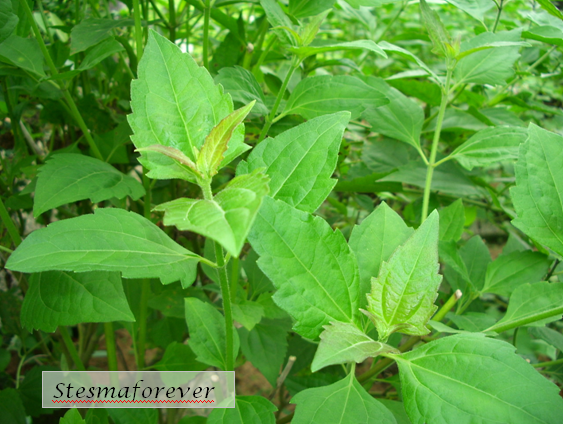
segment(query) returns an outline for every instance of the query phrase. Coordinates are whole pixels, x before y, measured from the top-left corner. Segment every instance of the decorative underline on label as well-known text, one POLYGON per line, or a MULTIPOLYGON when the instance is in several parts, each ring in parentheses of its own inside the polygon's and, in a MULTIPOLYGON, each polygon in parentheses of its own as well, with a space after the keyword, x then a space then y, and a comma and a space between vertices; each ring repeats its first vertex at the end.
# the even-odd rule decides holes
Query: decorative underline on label
POLYGON ((214 403, 214 400, 52 400, 52 402, 57 403, 71 404, 76 403, 214 403))

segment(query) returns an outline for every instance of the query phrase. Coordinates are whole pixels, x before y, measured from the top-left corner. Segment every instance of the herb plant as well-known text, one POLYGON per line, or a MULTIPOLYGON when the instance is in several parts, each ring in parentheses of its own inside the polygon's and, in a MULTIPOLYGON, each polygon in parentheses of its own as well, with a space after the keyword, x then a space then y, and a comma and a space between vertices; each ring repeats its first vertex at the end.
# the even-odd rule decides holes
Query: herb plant
POLYGON ((9 422, 114 423, 325 423, 560 423, 563 418, 563 339, 561 318, 563 314, 563 135, 561 68, 563 13, 550 0, 449 0, 435 3, 381 0, 256 1, 160 0, 42 2, 1 0, 0 78, 2 82, 1 245, 5 285, 0 292, 0 412, 9 422), (216 409, 202 417, 186 410, 90 409, 86 413, 40 408, 41 370, 138 369, 193 371, 212 368, 237 372, 238 392, 236 409, 216 409), (257 377, 263 381, 257 389, 248 385, 257 377))

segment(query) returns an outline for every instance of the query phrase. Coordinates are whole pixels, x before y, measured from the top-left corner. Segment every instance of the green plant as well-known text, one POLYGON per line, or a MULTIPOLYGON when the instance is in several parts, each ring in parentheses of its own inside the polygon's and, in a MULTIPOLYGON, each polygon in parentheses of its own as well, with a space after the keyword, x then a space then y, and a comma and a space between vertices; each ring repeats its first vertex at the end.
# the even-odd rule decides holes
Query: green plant
MULTIPOLYGON (((0 293, 3 342, 0 363, 6 369, 14 351, 18 362, 13 378, 7 371, 0 395, 0 406, 18 422, 47 413, 35 401, 39 372, 52 365, 65 369, 126 368, 169 370, 233 369, 244 380, 243 365, 249 360, 269 382, 269 393, 241 391, 235 410, 215 410, 206 418, 153 410, 142 416, 131 410, 87 411, 85 422, 188 422, 334 423, 452 423, 463 422, 558 423, 563 415, 563 399, 558 395, 563 359, 561 258, 563 254, 563 150, 560 73, 563 26, 559 10, 548 0, 535 10, 529 2, 451 1, 443 7, 377 0, 259 2, 131 1, 122 12, 112 12, 107 1, 55 3, 35 15, 24 0, 2 3, 0 42, 5 121, 10 123, 15 145, 2 157, 2 251, 15 284, 0 293), (114 336, 131 338, 134 366, 114 336), (204 68, 174 43, 195 47, 204 68), (27 233, 28 211, 45 227, 27 233), (43 108, 34 133, 26 122, 36 116, 31 104, 43 108), (157 359, 146 356, 148 347, 158 347, 157 359), (496 245, 503 247, 501 255, 490 256, 496 245), (333 36, 343 20, 350 26, 333 36), (42 365, 28 368, 31 358, 42 365)), ((83 420, 73 410, 61 422, 83 420)))

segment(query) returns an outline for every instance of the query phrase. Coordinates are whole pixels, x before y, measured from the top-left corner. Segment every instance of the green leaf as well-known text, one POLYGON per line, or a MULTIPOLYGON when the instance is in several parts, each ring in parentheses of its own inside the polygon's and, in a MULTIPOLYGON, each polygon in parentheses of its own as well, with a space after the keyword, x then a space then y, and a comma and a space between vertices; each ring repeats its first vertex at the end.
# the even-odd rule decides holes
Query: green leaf
POLYGON ((386 52, 391 51, 399 54, 403 57, 415 62, 420 68, 428 73, 435 81, 439 81, 438 77, 431 68, 418 57, 411 52, 396 45, 390 43, 386 41, 379 42, 379 46, 386 52))
POLYGON ((238 330, 240 338, 242 354, 264 375, 272 387, 276 387, 276 381, 279 375, 286 356, 288 344, 287 341, 287 333, 291 326, 287 324, 287 320, 280 320, 264 319, 250 331, 245 328, 241 328, 238 330))
POLYGON ((450 312, 445 316, 451 321, 461 330, 472 332, 481 332, 488 328, 496 322, 496 318, 485 313, 471 312, 467 312, 462 315, 457 315, 454 313, 450 312))
POLYGON ((50 414, 54 412, 54 409, 42 407, 42 376, 44 371, 59 371, 58 367, 46 365, 42 365, 31 368, 25 375, 25 378, 20 383, 17 391, 26 411, 26 414, 35 417, 46 414, 50 414))
MULTIPOLYGON (((494 84, 504 85, 507 79, 514 75, 513 64, 520 57, 519 47, 515 47, 501 47, 491 48, 474 53, 461 59, 457 64, 454 74, 458 84, 467 83, 487 84, 496 85, 494 84)), ((520 41, 521 30, 517 29, 509 32, 499 32, 495 33, 485 32, 461 44, 461 52, 466 51, 486 45, 490 43, 502 41, 509 42, 516 42, 520 41)))
POLYGON ((528 327, 528 332, 535 337, 545 341, 560 351, 563 351, 563 334, 555 330, 548 327, 528 327))
MULTIPOLYGON (((147 45, 138 67, 139 79, 132 81, 131 94, 131 105, 133 112, 128 119, 134 134, 131 138, 137 149, 158 144, 177 149, 193 161, 197 160, 194 150, 201 148, 205 139, 214 127, 233 111, 232 101, 229 94, 223 93, 222 87, 216 85, 206 69, 198 66, 190 55, 182 53, 178 47, 154 31, 150 31, 147 45)), ((195 177, 172 159, 159 153, 149 151, 142 154, 140 162, 150 170, 149 177, 159 179, 182 178, 193 182, 195 177)), ((234 131, 222 165, 226 164, 251 147, 244 143, 244 125, 239 125, 234 131)))
POLYGON ((84 58, 77 69, 81 71, 93 68, 95 66, 105 59, 119 52, 124 50, 123 46, 118 42, 116 41, 114 37, 110 37, 89 49, 86 53, 84 58))
POLYGON ((274 413, 278 408, 268 400, 261 396, 236 396, 236 408, 228 408, 214 409, 208 417, 207 424, 275 424, 276 421, 274 413))
POLYGON ((335 2, 335 0, 319 0, 315 1, 303 0, 289 0, 289 13, 293 16, 297 18, 301 18, 306 17, 317 15, 331 8, 335 2))
POLYGON ((560 320, 563 313, 563 308, 561 300, 563 297, 563 283, 549 283, 544 281, 532 284, 528 283, 521 285, 515 289, 510 299, 506 313, 501 320, 485 331, 494 331, 499 333, 512 328, 529 325, 536 326, 543 326, 547 323, 560 320))
POLYGON ((115 424, 158 424, 158 412, 156 408, 151 409, 147 408, 108 408, 107 410, 110 417, 115 424))
POLYGON ((494 6, 494 2, 487 0, 445 0, 449 3, 455 6, 469 15, 483 23, 485 19, 485 13, 489 10, 494 6))
POLYGON ((200 371, 204 370, 208 367, 195 359, 196 357, 190 346, 176 342, 171 342, 166 348, 163 358, 157 363, 152 366, 155 369, 159 371, 200 371))
POLYGON ((362 307, 368 300, 363 296, 368 293, 370 289, 371 278, 379 274, 380 267, 383 261, 388 261, 394 251, 408 239, 413 234, 413 229, 409 227, 404 223, 403 219, 383 201, 373 212, 358 225, 353 228, 349 242, 349 246, 356 256, 360 275, 360 302, 362 307))
MULTIPOLYGON (((186 320, 190 334, 189 346, 197 356, 197 360, 206 364, 226 370, 226 330, 224 317, 217 310, 215 307, 196 298, 185 298, 185 308, 186 320)), ((234 330, 233 356, 236 358, 240 345, 238 333, 234 330)))
POLYGON ((459 241, 463 232, 465 221, 465 211, 462 200, 458 199, 447 207, 440 210, 440 234, 439 239, 442 241, 459 241))
POLYGON ((523 38, 531 39, 539 41, 550 44, 554 44, 559 46, 563 46, 563 29, 548 25, 541 25, 543 26, 534 27, 522 33, 523 38))
POLYGON ((372 131, 377 132, 391 138, 397 139, 413 146, 417 149, 420 149, 420 137, 422 126, 424 122, 424 113, 422 109, 419 105, 402 94, 402 93, 386 84, 384 80, 379 78, 369 77, 366 82, 384 95, 390 100, 389 104, 376 108, 369 108, 361 115, 368 121, 372 127, 372 131))
POLYGON ((450 272, 453 271, 456 277, 461 278, 461 282, 457 280, 452 281, 448 278, 448 281, 453 290, 459 289, 464 293, 467 289, 467 284, 472 284, 465 264, 458 249, 456 241, 439 241, 439 256, 442 262, 447 266, 445 271, 449 271, 446 276, 450 278, 450 272))
POLYGON ((124 278, 160 278, 164 284, 171 283, 180 279, 193 282, 199 257, 173 241, 159 228, 151 222, 138 214, 120 209, 96 209, 95 213, 52 223, 48 227, 37 230, 30 234, 9 258, 5 268, 22 272, 39 272, 57 270, 80 272, 93 271, 121 271, 124 278))
POLYGON ((26 424, 26 413, 18 392, 12 388, 7 388, 0 391, 0 414, 2 417, 3 424, 26 424))
POLYGON ((434 211, 406 242, 397 249, 388 261, 382 264, 377 278, 373 277, 371 291, 368 295, 368 316, 373 319, 381 340, 385 342, 394 331, 412 335, 426 335, 429 331, 425 325, 437 308, 434 304, 442 277, 438 273, 438 245, 439 223, 438 213, 434 211))
POLYGON ((395 424, 396 421, 392 413, 379 402, 365 391, 351 372, 347 377, 329 386, 307 389, 300 392, 291 399, 291 403, 297 404, 292 424, 341 424, 354 423, 377 424, 395 424))
POLYGON ((65 413, 64 417, 60 418, 59 424, 86 424, 86 421, 83 420, 77 408, 71 408, 65 413))
POLYGON ((42 78, 46 77, 43 67, 44 58, 37 41, 35 38, 23 38, 13 34, 0 44, 0 60, 11 64, 22 69, 42 78))
MULTIPOLYGON (((431 185, 432 191, 442 192, 456 196, 465 196, 482 195, 480 190, 456 164, 447 162, 435 168, 431 185)), ((380 181, 396 181, 424 188, 427 168, 425 164, 420 160, 410 161, 410 162, 403 166, 399 167, 397 171, 379 180, 380 181)))
POLYGON ((398 424, 412 424, 406 413, 403 402, 396 401, 392 400, 379 398, 378 401, 382 404, 388 409, 392 412, 398 424))
POLYGON ((113 198, 121 199, 129 195, 133 200, 137 200, 145 194, 142 184, 132 177, 125 175, 107 163, 91 157, 79 154, 62 153, 53 155, 39 171, 35 193, 34 208, 34 217, 39 216, 44 212, 62 205, 86 199, 90 199, 94 204, 113 198))
POLYGON ((542 280, 547 272, 551 263, 548 257, 538 252, 526 251, 520 252, 516 251, 509 254, 500 256, 493 262, 488 265, 484 287, 482 288, 481 293, 493 293, 508 297, 519 286, 523 284, 542 280))
POLYGON ((213 239, 220 243, 233 257, 238 257, 264 197, 268 192, 268 177, 256 169, 250 174, 241 175, 230 181, 228 185, 211 200, 182 198, 156 206, 155 211, 165 211, 164 225, 175 225, 178 229, 192 231, 213 239))
POLYGON ((318 39, 317 44, 313 44, 306 46, 291 48, 292 53, 303 59, 310 56, 322 53, 336 51, 361 50, 368 50, 386 58, 387 56, 384 50, 372 40, 358 40, 347 42, 338 42, 328 41, 322 44, 318 39))
POLYGON ((276 0, 260 0, 260 4, 264 10, 266 16, 272 27, 274 32, 284 46, 298 46, 298 41, 293 33, 287 29, 292 29, 292 23, 288 16, 284 12, 276 0))
POLYGON ((253 302, 245 300, 238 303, 232 304, 232 311, 233 319, 239 323, 243 325, 243 327, 250 331, 254 328, 257 323, 259 323, 264 315, 264 309, 262 305, 257 302, 253 302))
POLYGON ((323 219, 295 209, 284 202, 266 197, 249 237, 249 241, 260 257, 257 263, 278 289, 274 297, 277 304, 296 319, 294 330, 306 338, 315 339, 321 334, 323 325, 336 321, 355 324, 359 322, 359 278, 357 264, 343 236, 338 230, 334 231, 323 219))
POLYGON ((441 53, 442 56, 448 56, 448 45, 451 45, 451 40, 449 35, 437 13, 430 8, 425 0, 420 0, 420 8, 423 22, 426 28, 427 29, 435 51, 441 53))
POLYGON ((492 261, 489 250, 483 241, 480 236, 475 236, 468 240, 466 244, 460 248, 459 253, 466 267, 469 279, 474 289, 478 291, 482 290, 484 285, 488 266, 492 261))
POLYGON ((451 153, 450 157, 455 159, 466 169, 471 170, 477 166, 483 166, 508 160, 516 159, 518 156, 518 149, 521 143, 525 142, 527 135, 527 129, 516 127, 494 127, 479 131, 459 146, 451 153))
POLYGON ((522 358, 514 353, 515 347, 503 341, 486 338, 480 334, 460 334, 442 338, 428 343, 408 353, 394 356, 399 366, 403 398, 407 413, 414 424, 421 424, 428 422, 439 424, 454 423, 475 423, 504 422, 514 424, 558 423, 563 415, 563 400, 558 395, 558 388, 540 374, 522 358))
POLYGON ((21 313, 21 324, 30 331, 37 329, 47 332, 54 332, 58 326, 72 326, 80 323, 122 321, 135 321, 126 299, 119 274, 114 272, 102 272, 72 273, 57 271, 46 272, 33 274, 29 280, 29 289, 24 298, 21 313))
POLYGON ((550 248, 563 257, 563 149, 563 137, 542 129, 533 124, 528 129, 529 139, 520 148, 518 161, 516 167, 516 186, 511 188, 511 194, 516 212, 518 217, 512 221, 515 226, 534 239, 550 248))
POLYGON ((216 84, 221 84, 224 88, 226 92, 230 94, 234 102, 243 104, 247 104, 254 100, 256 102, 251 112, 266 116, 270 110, 265 106, 265 102, 264 94, 261 88, 253 74, 247 70, 239 66, 233 67, 227 67, 220 69, 218 74, 214 80, 216 84))
POLYGON ((320 336, 320 342, 311 366, 312 373, 320 369, 330 365, 347 363, 349 362, 360 363, 370 357, 375 357, 382 353, 389 352, 400 353, 396 349, 391 346, 375 341, 354 325, 347 323, 333 322, 329 325, 324 325, 325 330, 320 336))
POLYGON ((308 119, 331 113, 347 110, 352 113, 350 119, 356 119, 368 106, 375 108, 389 103, 388 99, 381 93, 358 78, 350 76, 338 76, 324 75, 302 79, 293 90, 287 102, 282 115, 298 114, 308 119))
POLYGON ((247 105, 231 113, 217 124, 211 131, 206 138, 204 143, 198 156, 196 164, 199 171, 206 177, 211 177, 217 174, 218 170, 223 159, 234 130, 242 123, 254 105, 254 100, 247 105))
POLYGON ((73 26, 71 33, 71 55, 84 51, 93 46, 110 37, 113 29, 115 28, 134 25, 134 21, 131 19, 122 19, 118 20, 95 18, 83 19, 78 25, 73 26))
POLYGON ((251 288, 251 294, 253 297, 262 293, 270 291, 274 291, 274 287, 272 283, 264 273, 260 269, 257 264, 258 256, 254 250, 250 250, 241 263, 251 288))
POLYGON ((323 202, 336 184, 336 180, 331 178, 336 166, 342 137, 350 116, 349 112, 340 112, 335 114, 321 116, 310 120, 286 131, 274 138, 268 138, 254 148, 248 157, 246 162, 241 162, 237 169, 237 175, 264 168, 264 172, 270 176, 270 196, 282 200, 298 209, 313 213, 323 202))
POLYGON ((12 6, 10 1, 2 1, 0 4, 0 43, 4 42, 14 31, 18 25, 19 19, 17 15, 12 12, 12 6))
POLYGON ((549 0, 537 0, 541 7, 545 10, 551 15, 563 20, 563 13, 549 0))

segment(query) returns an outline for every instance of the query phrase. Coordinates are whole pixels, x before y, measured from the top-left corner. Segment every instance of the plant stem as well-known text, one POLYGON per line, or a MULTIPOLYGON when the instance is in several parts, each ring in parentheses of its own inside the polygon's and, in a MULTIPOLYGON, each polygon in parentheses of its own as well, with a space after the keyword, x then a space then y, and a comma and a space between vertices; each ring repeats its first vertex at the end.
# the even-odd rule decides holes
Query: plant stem
POLYGON ((264 140, 267 135, 275 117, 280 104, 283 98, 288 85, 291 78, 296 69, 299 67, 301 61, 294 55, 290 69, 288 71, 276 98, 276 100, 269 115, 266 117, 266 121, 264 126, 260 134, 257 144, 264 140))
POLYGON ((224 257, 223 249, 219 243, 214 242, 216 261, 219 267, 217 269, 219 276, 223 302, 223 306, 225 318, 226 338, 226 371, 231 371, 234 369, 233 346, 234 345, 233 338, 233 326, 232 311, 230 290, 224 257))
POLYGON ((75 366, 79 371, 86 371, 86 370, 71 339, 67 329, 67 327, 59 327, 59 332, 75 366))
POLYGON ((151 293, 150 286, 150 279, 143 279, 141 289, 140 309, 139 322, 139 326, 137 346, 137 369, 140 370, 145 367, 145 351, 147 328, 148 306, 148 301, 151 293))
POLYGON ((20 245, 22 241, 19 233, 1 198, 0 199, 0 217, 10 236, 13 242, 16 247, 20 245))
POLYGON ((174 0, 169 0, 169 38, 172 43, 175 43, 176 37, 176 16, 175 5, 174 0))
MULTIPOLYGON (((358 382, 362 383, 370 379, 370 378, 378 375, 392 364, 394 360, 390 358, 383 358, 371 369, 362 374, 358 378, 358 382)), ((419 337, 412 337, 399 347, 400 352, 405 352, 414 346, 418 342, 422 339, 419 337)))
POLYGON ((111 322, 105 322, 104 325, 105 338, 106 344, 106 348, 108 363, 108 367, 109 371, 118 371, 118 366, 116 352, 116 346, 114 330, 113 323, 111 322))
POLYGON ((495 33, 498 25, 503 8, 503 4, 504 0, 499 0, 499 2, 497 5, 497 9, 498 9, 495 22, 493 28, 492 27, 492 32, 495 33))
POLYGON ((496 333, 500 333, 509 330, 513 328, 519 327, 535 322, 563 314, 563 306, 558 308, 538 314, 532 317, 525 318, 510 322, 498 324, 496 324, 489 328, 483 331, 495 331, 496 333))
POLYGON ((233 256, 232 261, 232 268, 230 286, 231 297, 231 301, 234 302, 236 301, 237 288, 239 279, 239 258, 234 258, 233 256))
MULTIPOLYGON (((94 156, 99 159, 104 160, 97 146, 72 97, 65 85, 61 84, 60 88, 75 120, 82 131, 94 156)), ((35 21, 31 10, 26 0, 20 0, 20 3, 23 7, 27 16, 44 57, 50 69, 52 76, 58 75, 58 71, 48 51, 36 22, 35 21)))
POLYGON ((374 41, 379 42, 388 31, 392 25, 396 22, 405 9, 407 5, 407 1, 403 1, 399 10, 394 16, 381 33, 376 39, 377 40, 374 41))
POLYGON ((450 310, 454 307, 458 300, 462 297, 462 293, 460 290, 456 290, 454 293, 448 300, 440 309, 434 316, 432 319, 435 321, 441 321, 450 310))
POLYGON ((561 364, 563 364, 563 358, 552 361, 543 362, 539 363, 533 364, 531 365, 536 368, 551 366, 561 364))
POLYGON ((143 53, 143 35, 141 21, 141 12, 139 4, 139 0, 133 0, 133 10, 135 25, 135 35, 136 45, 137 61, 140 61, 143 53))
POLYGON ((203 40, 203 63, 205 68, 209 71, 209 60, 208 56, 209 44, 209 29, 211 9, 210 0, 206 0, 205 3, 204 13, 203 40))
POLYGON ((421 222, 424 222, 428 215, 429 200, 431 189, 432 178, 436 162, 436 158, 443 120, 448 102, 453 67, 448 64, 448 68, 446 78, 446 82, 444 87, 442 87, 442 94, 440 107, 433 139, 431 149, 429 161, 427 168, 427 172, 423 197, 423 202, 421 218, 421 222))

